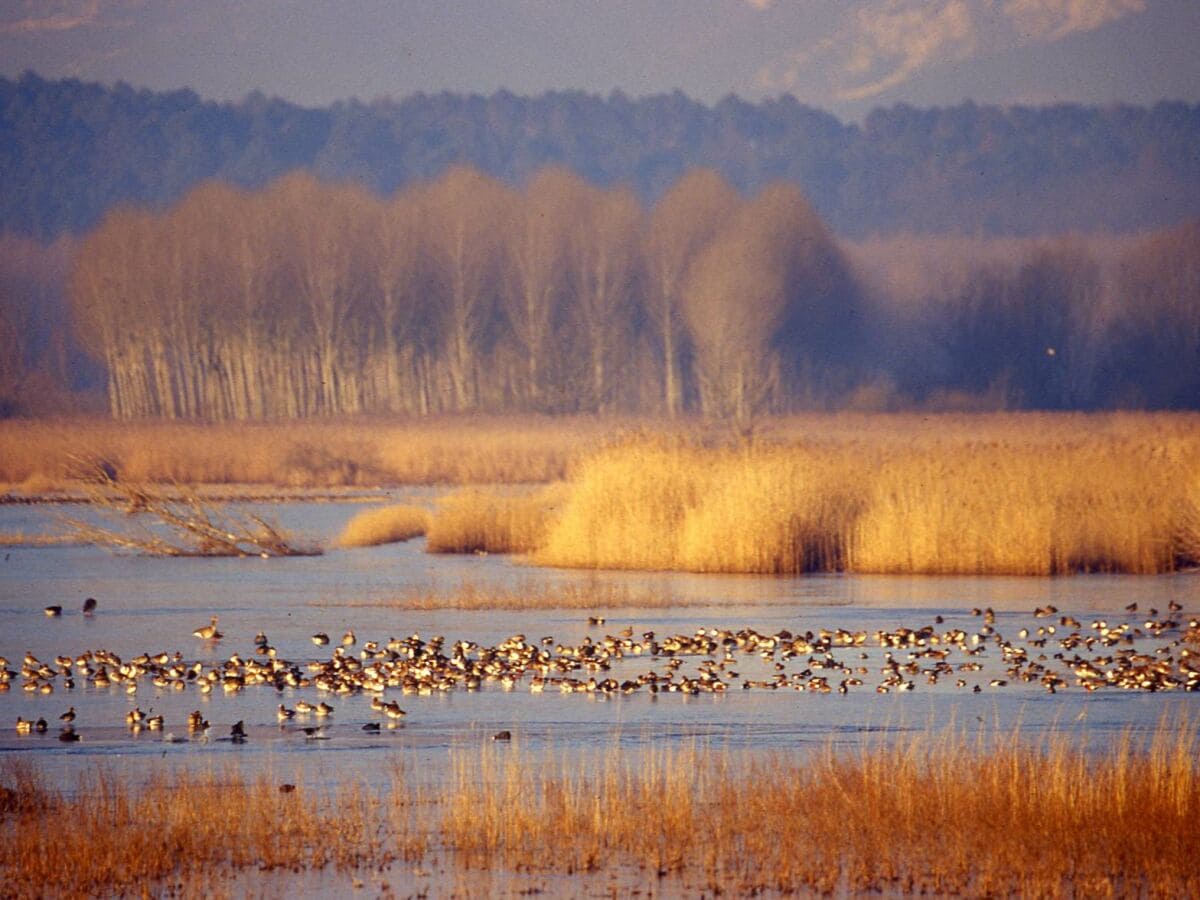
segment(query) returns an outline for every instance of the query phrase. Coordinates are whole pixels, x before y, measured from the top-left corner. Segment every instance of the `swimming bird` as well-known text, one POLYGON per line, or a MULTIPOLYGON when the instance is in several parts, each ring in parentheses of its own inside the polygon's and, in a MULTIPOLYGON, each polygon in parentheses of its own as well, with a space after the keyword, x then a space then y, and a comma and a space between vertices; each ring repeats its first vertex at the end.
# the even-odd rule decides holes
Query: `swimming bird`
POLYGON ((81 740, 81 736, 69 726, 62 730, 58 736, 58 740, 64 742, 77 742, 81 740))
POLYGON ((353 630, 348 630, 343 636, 341 642, 342 646, 346 647, 353 646, 356 642, 356 636, 353 630))
POLYGON ((287 708, 283 704, 279 704, 277 712, 277 718, 281 721, 285 721, 294 718, 296 714, 296 710, 287 708))
POLYGON ((323 646, 328 644, 331 641, 326 633, 316 633, 311 636, 311 639, 314 644, 318 646, 323 646))
POLYGON ((368 722, 361 727, 364 732, 380 732, 381 728, 380 723, 376 722, 368 722))
POLYGON ((18 734, 31 734, 33 729, 33 720, 25 720, 21 717, 18 717, 16 724, 16 730, 18 734))
POLYGON ((86 616, 91 616, 97 610, 97 600, 93 597, 89 597, 85 599, 82 608, 82 613, 86 616))
POLYGON ((209 722, 206 721, 198 709, 189 714, 188 721, 188 725, 189 731, 206 731, 209 727, 209 722))
POLYGON ((241 743, 245 741, 246 737, 243 720, 240 720, 231 727, 230 737, 234 743, 241 743))
POLYGON ((44 608, 44 614, 48 617, 57 617, 62 615, 62 609, 61 605, 49 605, 44 608))
POLYGON ((201 627, 193 631, 193 635, 202 640, 219 640, 224 636, 217 630, 218 616, 212 616, 209 625, 201 627))
POLYGON ((75 708, 72 706, 67 711, 60 715, 59 719, 63 722, 69 724, 75 720, 76 716, 75 708))
POLYGON ((493 735, 492 740, 495 741, 510 741, 512 737, 511 732, 507 730, 503 730, 493 735))

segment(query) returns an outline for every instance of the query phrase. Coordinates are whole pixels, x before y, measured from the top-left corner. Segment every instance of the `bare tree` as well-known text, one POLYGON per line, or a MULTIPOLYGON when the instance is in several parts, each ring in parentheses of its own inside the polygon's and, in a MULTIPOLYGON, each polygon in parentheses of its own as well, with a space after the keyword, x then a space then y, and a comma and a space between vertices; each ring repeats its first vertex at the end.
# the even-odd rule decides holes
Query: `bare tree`
POLYGON ((568 282, 567 263, 572 220, 587 193, 587 186, 580 177, 562 168, 542 169, 528 184, 523 198, 519 198, 507 237, 511 285, 504 295, 506 317, 515 345, 514 350, 523 357, 525 365, 516 392, 526 405, 536 409, 542 406, 548 354, 553 351, 551 340, 556 310, 568 282))
POLYGON ((683 282, 692 259, 711 239, 737 207, 740 200, 735 190, 715 171, 708 169, 695 169, 688 172, 665 193, 653 210, 644 242, 644 254, 648 277, 645 300, 650 320, 657 334, 662 355, 663 379, 663 400, 667 414, 673 418, 682 410, 683 397, 680 366, 680 345, 686 334, 681 318, 683 282))
POLYGON ((640 264, 639 236, 642 230, 643 211, 635 195, 627 187, 606 191, 590 187, 581 198, 583 205, 578 211, 570 247, 574 300, 580 327, 580 336, 586 348, 589 370, 588 385, 591 409, 602 412, 610 411, 614 397, 613 374, 616 357, 636 311, 633 301, 634 283, 640 264))
POLYGON ((427 193, 430 259, 437 270, 437 314, 442 330, 442 355, 452 394, 449 408, 464 411, 478 406, 481 356, 494 323, 498 276, 502 268, 503 245, 500 238, 506 212, 513 207, 508 189, 472 167, 453 167, 427 193))

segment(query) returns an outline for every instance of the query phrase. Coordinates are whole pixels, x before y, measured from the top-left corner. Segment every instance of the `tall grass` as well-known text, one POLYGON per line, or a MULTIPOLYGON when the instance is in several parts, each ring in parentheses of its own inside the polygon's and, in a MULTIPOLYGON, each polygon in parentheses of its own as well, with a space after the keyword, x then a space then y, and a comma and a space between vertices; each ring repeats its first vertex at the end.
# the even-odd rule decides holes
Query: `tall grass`
POLYGON ((465 862, 473 866, 585 871, 629 863, 659 874, 677 873, 700 885, 719 885, 736 894, 765 891, 922 893, 984 895, 1194 895, 1200 884, 1192 836, 1200 809, 1196 727, 1186 722, 1179 731, 1161 727, 1148 748, 1127 736, 1104 755, 1089 755, 1062 737, 1034 746, 1017 737, 987 748, 953 732, 841 756, 831 748, 816 759, 777 754, 750 756, 696 749, 652 751, 634 762, 614 752, 587 758, 565 758, 556 766, 520 755, 460 757, 440 828, 465 862))
POLYGON ((1195 527, 1194 473, 1200 468, 1200 419, 1193 417, 1015 417, 941 417, 933 430, 906 417, 879 417, 856 437, 816 440, 789 439, 716 447, 685 440, 649 439, 606 448, 578 465, 565 506, 532 557, 539 563, 558 566, 766 573, 810 572, 1052 574, 1079 572, 1156 573, 1200 563, 1195 527))
POLYGON ((394 772, 390 794, 350 784, 327 796, 301 785, 285 793, 266 777, 246 778, 235 773, 154 775, 141 786, 107 772, 90 774, 68 795, 47 788, 31 764, 12 759, 0 766, 0 871, 9 873, 4 892, 18 897, 152 890, 168 879, 202 876, 207 891, 240 869, 383 869, 397 860, 434 861, 449 879, 471 870, 572 873, 610 871, 618 890, 622 871, 675 879, 662 885, 745 894, 765 892, 1074 896, 1197 896, 1200 890, 1194 834, 1200 815, 1200 728, 1186 716, 1145 737, 1128 734, 1100 749, 1083 747, 1066 734, 1035 741, 1019 734, 987 740, 952 729, 846 751, 832 746, 803 755, 684 747, 625 752, 620 748, 551 758, 519 752, 521 743, 457 752, 447 786, 415 791, 402 770, 394 772))
POLYGON ((364 547, 405 541, 426 534, 430 520, 430 511, 422 507, 406 504, 397 504, 366 510, 352 517, 334 543, 339 547, 364 547))
POLYGON ((564 477, 570 461, 584 451, 596 448, 621 422, 587 418, 481 417, 406 420, 360 418, 236 424, 205 424, 157 421, 118 423, 102 419, 0 420, 0 481, 38 493, 71 484, 75 458, 84 455, 109 461, 120 477, 137 481, 318 487, 390 484, 454 484, 544 482, 564 477))
POLYGON ((389 851, 379 845, 380 820, 384 814, 383 800, 352 784, 325 796, 299 788, 286 792, 265 776, 247 779, 233 771, 153 775, 142 785, 103 769, 86 775, 71 795, 49 789, 18 759, 0 767, 0 783, 19 800, 0 805, 0 869, 17 877, 7 877, 3 892, 17 896, 99 894, 142 889, 176 876, 204 875, 209 885, 239 869, 324 868, 350 869, 371 861, 380 864, 412 850, 402 829, 392 829, 389 851))
POLYGON ((433 553, 471 553, 475 552, 528 553, 540 545, 554 522, 565 498, 565 487, 560 484, 553 484, 534 490, 498 492, 494 490, 464 489, 453 492, 439 501, 426 535, 426 550, 433 553))

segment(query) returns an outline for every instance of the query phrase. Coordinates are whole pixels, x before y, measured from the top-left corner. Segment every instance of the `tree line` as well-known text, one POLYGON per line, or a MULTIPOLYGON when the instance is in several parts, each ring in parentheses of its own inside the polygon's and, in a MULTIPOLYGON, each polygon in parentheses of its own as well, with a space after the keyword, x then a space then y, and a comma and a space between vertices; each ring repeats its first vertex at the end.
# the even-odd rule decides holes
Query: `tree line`
POLYGON ((861 299, 838 245, 798 190, 781 183, 747 200, 709 169, 688 173, 648 213, 630 189, 599 189, 564 169, 545 169, 518 192, 470 167, 458 167, 436 180, 381 198, 355 186, 325 184, 302 172, 288 176, 255 193, 214 183, 201 186, 168 212, 124 209, 111 214, 81 245, 70 288, 75 333, 107 371, 110 412, 117 417, 240 419, 362 413, 431 413, 513 409, 546 412, 684 411, 740 416, 788 406, 789 398, 834 388, 854 367, 840 355, 856 345, 861 299))
POLYGON ((894 265, 882 278, 867 278, 860 249, 849 254, 794 185, 774 183, 747 199, 712 169, 691 170, 648 208, 629 187, 599 188, 564 168, 546 168, 517 190, 470 167, 455 167, 436 180, 407 186, 389 197, 295 172, 256 192, 208 182, 165 211, 121 208, 81 241, 70 283, 71 316, 77 340, 104 366, 111 415, 232 420, 368 413, 506 412, 700 414, 744 420, 762 413, 845 406, 876 407, 979 403, 1010 408, 1197 407, 1200 403, 1200 226, 1193 223, 1127 240, 1101 257, 1082 241, 1038 242, 995 258, 947 266, 899 303, 891 293, 901 274, 894 265))
POLYGON ((1200 215, 1200 105, 1166 102, 1153 105, 998 107, 966 103, 932 110, 901 106, 874 110, 860 123, 847 123, 787 96, 750 103, 732 96, 708 106, 678 93, 632 99, 618 92, 604 98, 570 90, 523 98, 503 91, 487 96, 444 93, 309 109, 254 93, 238 103, 213 104, 186 90, 163 92, 26 75, 0 81, 0 230, 46 239, 89 230, 116 205, 134 203, 163 209, 209 178, 256 190, 300 167, 327 181, 353 181, 385 196, 410 183, 440 177, 451 165, 470 164, 512 186, 523 185, 544 166, 564 166, 600 186, 630 185, 645 204, 653 203, 692 167, 711 167, 747 196, 779 180, 797 185, 834 231, 850 238, 896 233, 1042 236, 1072 230, 1130 231, 1165 226, 1200 215))

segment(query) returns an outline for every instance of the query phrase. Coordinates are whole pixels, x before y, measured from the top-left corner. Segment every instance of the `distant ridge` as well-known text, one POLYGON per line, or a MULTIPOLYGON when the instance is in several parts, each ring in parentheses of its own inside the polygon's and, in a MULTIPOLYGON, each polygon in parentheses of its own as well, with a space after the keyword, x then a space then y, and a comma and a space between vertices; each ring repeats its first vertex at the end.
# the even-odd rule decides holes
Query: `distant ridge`
POLYGON ((913 233, 1000 235, 1142 230, 1200 217, 1200 105, 995 107, 966 103, 936 110, 898 106, 872 111, 860 127, 786 97, 753 104, 731 97, 709 107, 678 93, 636 99, 564 91, 523 98, 504 91, 486 97, 446 93, 364 104, 353 100, 314 110, 253 93, 237 104, 208 103, 191 91, 156 92, 68 80, 47 80, 29 72, 16 80, 0 78, 0 230, 43 238, 90 229, 109 209, 123 203, 169 205, 203 179, 215 178, 255 188, 294 168, 308 168, 323 179, 358 181, 384 194, 411 180, 436 177, 453 163, 469 163, 515 184, 546 164, 563 164, 598 184, 630 183, 648 203, 695 165, 712 167, 747 194, 776 179, 800 185, 820 214, 842 235, 913 233))

